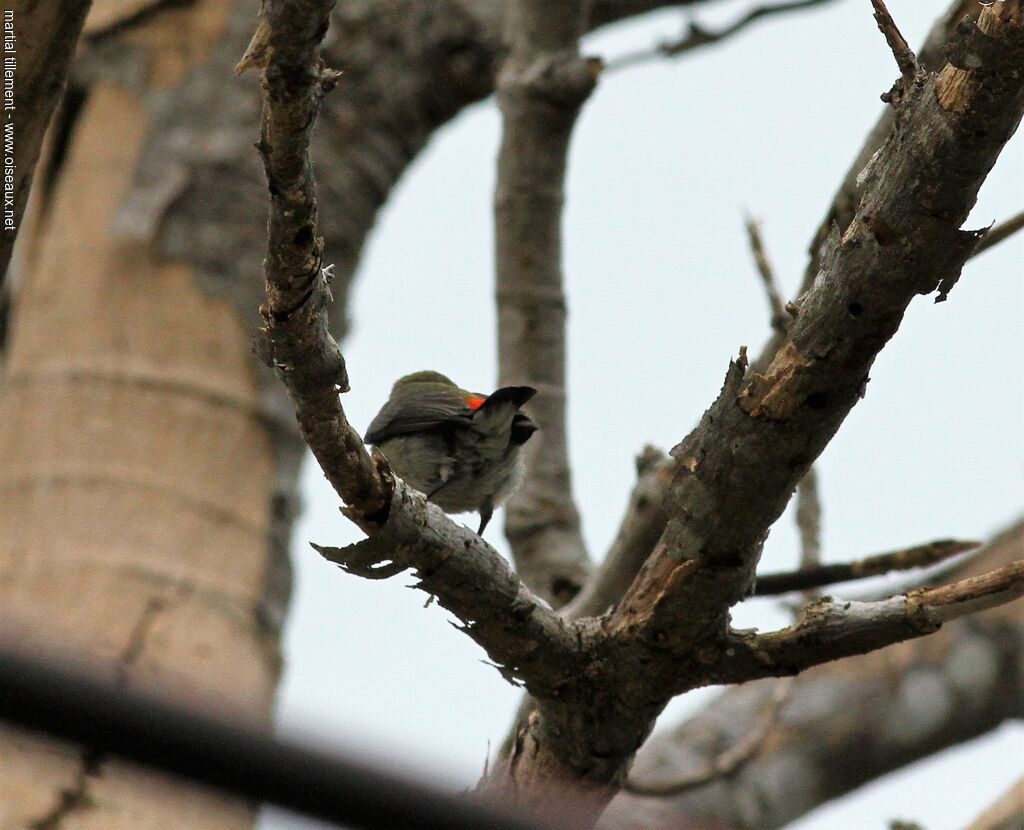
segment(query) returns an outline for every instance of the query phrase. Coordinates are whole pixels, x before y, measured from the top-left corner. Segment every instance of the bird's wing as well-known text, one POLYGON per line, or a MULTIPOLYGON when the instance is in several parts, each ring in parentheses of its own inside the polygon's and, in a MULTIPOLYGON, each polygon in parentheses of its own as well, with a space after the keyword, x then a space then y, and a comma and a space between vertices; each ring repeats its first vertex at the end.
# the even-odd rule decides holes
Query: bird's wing
POLYGON ((364 439, 365 443, 378 445, 394 437, 434 429, 445 426, 469 427, 474 408, 478 408, 484 399, 475 397, 465 398, 459 393, 446 390, 417 392, 414 405, 402 400, 389 400, 373 420, 366 432, 364 439))

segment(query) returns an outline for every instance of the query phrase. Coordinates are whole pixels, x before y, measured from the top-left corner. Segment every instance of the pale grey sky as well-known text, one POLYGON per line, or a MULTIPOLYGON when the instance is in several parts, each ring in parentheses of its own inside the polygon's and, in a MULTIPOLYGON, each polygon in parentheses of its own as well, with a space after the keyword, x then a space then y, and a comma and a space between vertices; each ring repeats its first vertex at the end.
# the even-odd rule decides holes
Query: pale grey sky
MULTIPOLYGON (((808 241, 834 190, 882 106, 878 98, 899 73, 864 0, 839 0, 827 8, 771 21, 710 50, 606 75, 584 110, 572 149, 565 231, 569 329, 570 436, 577 497, 591 551, 600 556, 612 537, 634 477, 632 458, 647 441, 667 449, 683 437, 718 392, 729 359, 743 343, 756 352, 768 334, 766 305, 748 253, 741 220, 744 208, 761 219, 769 254, 787 292, 798 286, 808 241)), ((1022 237, 971 262, 945 305, 920 297, 875 366, 868 391, 821 459, 825 557, 834 560, 948 536, 984 538, 1020 513, 1022 486, 1022 237)), ((297 585, 286 640, 287 667, 279 705, 280 730, 448 785, 471 786, 506 729, 519 696, 484 660, 485 655, 401 577, 377 583, 357 579, 320 560, 305 543, 345 544, 358 534, 337 512, 338 500, 311 463, 304 478, 307 510, 296 531, 297 585)), ((370 244, 353 298, 353 334, 344 347, 353 386, 343 401, 356 428, 364 429, 398 376, 424 367, 442 370, 465 387, 488 392, 495 382, 491 198, 500 125, 494 104, 486 101, 440 132, 393 197, 370 244)), ((895 816, 917 820, 930 830, 959 828, 1022 772, 1024 728, 1018 724, 900 773, 810 814, 793 828, 883 828, 895 816)), ((983 226, 1018 212, 1024 199, 1024 140, 1015 137, 984 189, 969 226, 983 226)), ((587 52, 610 58, 676 34, 685 16, 667 11, 589 38, 587 52)), ((911 44, 919 44, 946 2, 889 0, 889 9, 911 44)), ((772 570, 795 564, 796 538, 788 512, 772 532, 763 560, 772 570)), ((786 615, 769 603, 748 603, 736 610, 739 625, 769 627, 785 623, 786 615)), ((662 722, 674 722, 714 693, 704 690, 672 703, 662 722)), ((698 18, 709 23, 730 19, 750 4, 725 1, 698 18)), ((274 813, 264 830, 300 830, 306 821, 274 813)), ((485 535, 504 551, 500 515, 485 535)))

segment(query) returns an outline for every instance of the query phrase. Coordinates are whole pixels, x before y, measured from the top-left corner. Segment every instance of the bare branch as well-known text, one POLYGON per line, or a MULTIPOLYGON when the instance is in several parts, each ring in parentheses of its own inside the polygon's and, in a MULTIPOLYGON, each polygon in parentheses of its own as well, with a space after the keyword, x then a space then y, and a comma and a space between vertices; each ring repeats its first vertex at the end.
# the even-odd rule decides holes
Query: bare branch
POLYGON ((800 535, 801 545, 800 565, 803 572, 815 568, 821 561, 821 515, 822 511, 819 494, 816 469, 811 466, 798 485, 796 496, 796 521, 800 535))
POLYGON ((669 495, 670 522, 660 542, 612 618, 611 628, 632 631, 638 626, 670 647, 684 647, 697 633, 724 622, 724 609, 741 598, 749 588, 765 531, 783 510, 795 486, 859 399, 876 355, 895 332, 912 298, 937 289, 943 297, 955 282, 979 235, 959 230, 974 203, 981 184, 1024 111, 1024 83, 1008 69, 1024 56, 1024 25, 1018 17, 999 18, 989 8, 982 15, 998 54, 974 70, 970 80, 950 92, 947 72, 921 79, 899 104, 899 141, 889 141, 875 157, 858 213, 844 233, 835 228, 822 264, 822 274, 806 297, 784 343, 763 374, 732 367, 721 394, 694 432, 672 451, 682 466, 669 495), (978 171, 970 180, 934 173, 952 169, 978 171), (976 140, 983 135, 994 138, 983 151, 976 140))
POLYGON ((826 598, 805 608, 796 624, 780 631, 763 634, 733 634, 720 672, 714 672, 717 682, 735 683, 763 677, 790 675, 816 665, 856 654, 862 654, 899 642, 936 632, 944 623, 1005 604, 1024 596, 1024 560, 1019 560, 992 571, 938 587, 920 589, 877 602, 834 601, 826 598))
POLYGON ((1011 218, 992 227, 979 242, 971 256, 974 257, 1002 242, 1024 228, 1024 210, 1011 218))
POLYGON ((264 102, 259 146, 271 194, 267 255, 265 260, 266 300, 260 311, 266 326, 256 335, 256 352, 283 379, 294 405, 300 429, 329 481, 350 508, 353 520, 372 523, 384 516, 390 494, 387 482, 380 476, 356 431, 349 425, 337 394, 349 390, 344 358, 327 329, 330 270, 322 267, 323 240, 317 231, 318 210, 308 152, 309 141, 323 95, 333 87, 338 74, 324 67, 317 51, 327 27, 333 0, 269 0, 260 27, 268 27, 266 36, 270 57, 263 74, 264 102))
POLYGON ((539 0, 522 0, 509 4, 507 33, 511 51, 498 76, 497 89, 504 127, 495 197, 495 223, 500 384, 530 384, 540 393, 527 408, 541 429, 526 448, 528 475, 520 491, 510 500, 505 528, 521 578, 543 598, 559 607, 576 595, 590 569, 571 486, 566 433, 566 302, 563 290, 561 236, 564 178, 570 135, 581 107, 596 83, 601 65, 578 55, 578 39, 587 29, 589 2, 552 3, 539 0))
POLYGON ((660 59, 675 57, 697 49, 717 43, 742 31, 752 24, 762 19, 825 4, 833 0, 789 0, 785 2, 753 7, 732 23, 718 30, 709 30, 695 21, 689 22, 686 32, 675 40, 662 43, 653 49, 643 50, 627 54, 611 59, 608 63, 608 70, 613 71, 660 59))
POLYGON ((883 101, 896 107, 909 90, 910 86, 920 74, 921 70, 915 55, 898 29, 883 0, 871 0, 874 10, 874 16, 879 29, 885 37, 901 72, 901 77, 889 92, 881 96, 883 101))
POLYGON ((761 236, 760 225, 754 218, 748 215, 745 219, 745 225, 752 254, 760 277, 764 286, 769 305, 771 327, 776 333, 785 334, 789 319, 777 283, 774 272, 767 257, 767 253, 761 236))
POLYGON ((324 68, 316 53, 334 0, 270 0, 259 36, 266 44, 256 51, 264 58, 264 106, 260 145, 272 197, 266 263, 266 300, 260 311, 266 324, 257 337, 258 353, 275 369, 289 391, 303 434, 329 480, 348 505, 344 512, 370 535, 369 539, 345 549, 317 548, 327 557, 365 578, 385 578, 414 567, 421 579, 420 586, 465 621, 465 632, 482 644, 509 680, 522 677, 537 694, 551 693, 571 664, 566 658, 577 648, 564 623, 524 588, 501 557, 475 534, 461 527, 389 474, 382 456, 370 458, 341 408, 338 394, 348 389, 344 359, 327 329, 326 311, 331 269, 320 267, 323 242, 317 232, 317 206, 307 146, 322 96, 333 84, 338 74, 324 68))
POLYGON ((758 576, 754 594, 758 596, 767 596, 819 588, 837 583, 881 575, 894 571, 926 567, 979 547, 980 543, 971 541, 939 540, 922 545, 874 555, 849 563, 821 565, 795 571, 758 576))
POLYGON ((777 723, 780 712, 789 699, 793 686, 793 678, 783 678, 776 682, 770 698, 756 726, 734 745, 711 760, 703 770, 675 780, 653 783, 643 783, 628 778, 623 790, 633 795, 664 797, 678 796, 685 792, 705 786, 717 779, 733 774, 758 754, 777 723))
POLYGON ((414 586, 437 598, 438 602, 462 621, 461 629, 483 647, 504 677, 512 683, 524 682, 534 694, 551 694, 571 676, 576 666, 575 634, 563 620, 539 602, 511 571, 505 559, 475 533, 446 519, 440 509, 400 481, 396 482, 386 523, 369 538, 343 549, 313 545, 326 558, 358 576, 383 579, 412 568, 419 580, 414 586))
MULTIPOLYGON (((855 214, 863 188, 860 176, 892 131, 895 120, 895 108, 885 107, 866 138, 861 149, 851 164, 833 197, 823 219, 816 230, 808 246, 808 262, 797 297, 805 295, 811 288, 819 272, 825 246, 834 225, 846 229, 855 214)), ((957 24, 969 13, 976 15, 981 8, 975 0, 952 0, 951 5, 931 29, 918 55, 918 63, 928 71, 938 71, 946 63, 943 52, 957 24)), ((762 373, 786 338, 776 332, 766 344, 753 368, 762 373)))
MULTIPOLYGON (((670 799, 654 800, 621 794, 613 802, 600 826, 604 830, 628 826, 634 830, 657 830, 685 826, 756 827, 762 830, 777 830, 824 803, 895 770, 993 730, 1006 721, 1024 716, 1024 603, 1018 602, 953 622, 932 636, 911 640, 882 650, 813 668, 795 678, 793 691, 761 751, 734 774, 670 799), (665 817, 686 817, 686 821, 668 822, 665 817)), ((652 737, 640 752, 630 774, 644 781, 681 779, 703 770, 723 747, 734 745, 757 727, 776 681, 761 680, 727 689, 700 712, 652 737)), ((991 540, 980 552, 957 563, 954 580, 1000 567, 1024 554, 1024 523, 1018 523, 991 540)))

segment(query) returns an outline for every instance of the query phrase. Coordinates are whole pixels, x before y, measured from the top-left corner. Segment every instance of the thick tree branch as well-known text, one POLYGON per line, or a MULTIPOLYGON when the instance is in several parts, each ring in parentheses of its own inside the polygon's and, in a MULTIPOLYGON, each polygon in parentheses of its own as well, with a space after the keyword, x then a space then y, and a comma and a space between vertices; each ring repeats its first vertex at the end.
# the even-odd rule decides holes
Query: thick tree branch
MULTIPOLYGON (((1024 603, 1018 602, 947 624, 936 634, 895 645, 881 651, 819 666, 795 677, 792 692, 761 749, 732 776, 721 777, 669 800, 640 799, 624 794, 616 798, 600 826, 619 829, 625 816, 633 830, 662 830, 666 827, 755 827, 770 830, 784 826, 819 805, 901 767, 992 730, 1008 719, 1024 716, 1024 603)), ((758 727, 776 681, 764 680, 728 689, 703 710, 675 728, 654 736, 641 751, 630 775, 652 784, 675 781, 701 772, 726 747, 735 746, 758 727)), ((962 579, 1008 563, 1024 554, 1024 525, 1018 524, 957 566, 955 577, 962 579)))
POLYGON ((805 568, 795 571, 763 575, 758 575, 754 595, 767 596, 819 588, 838 583, 886 574, 893 571, 927 567, 979 547, 979 542, 952 540, 940 540, 925 544, 890 552, 872 555, 849 563, 837 563, 805 568))
POLYGON ((519 574, 538 594, 556 606, 564 604, 577 593, 590 569, 572 493, 566 433, 566 303, 563 290, 561 236, 564 180, 569 141, 579 110, 595 85, 601 64, 578 55, 578 40, 586 30, 590 4, 581 0, 554 5, 544 0, 522 0, 508 4, 507 39, 511 50, 498 75, 497 92, 504 125, 495 198, 495 226, 500 385, 527 384, 541 392, 528 408, 541 429, 527 447, 528 474, 523 486, 510 502, 505 526, 519 574))
MULTIPOLYGON (((846 173, 808 247, 809 259, 797 297, 801 297, 810 290, 819 271, 823 252, 833 225, 843 228, 848 226, 858 205, 862 188, 859 176, 890 134, 895 120, 895 110, 886 106, 868 134, 861 149, 846 173)), ((950 7, 931 29, 917 56, 918 63, 925 71, 938 71, 945 62, 943 50, 958 23, 968 14, 976 16, 984 9, 977 0, 953 0, 950 7)), ((762 371, 781 346, 785 338, 776 332, 762 350, 761 357, 754 365, 755 371, 762 371)))
MULTIPOLYGON (((821 250, 832 226, 846 227, 852 220, 861 188, 857 177, 889 135, 895 119, 895 111, 890 107, 886 107, 842 181, 823 220, 809 247, 810 258, 798 296, 805 294, 809 291, 819 270, 821 250)), ((951 6, 931 30, 918 56, 919 63, 927 69, 940 69, 943 63, 943 49, 958 22, 969 12, 976 15, 984 8, 975 0, 954 0, 951 6)), ((665 512, 658 510, 629 511, 620 528, 619 535, 639 540, 652 539, 650 551, 665 528, 665 512)), ((775 329, 753 366, 755 371, 763 371, 784 341, 786 336, 779 329, 775 329)), ((651 479, 645 488, 647 499, 660 505, 669 491, 671 475, 664 475, 656 480, 651 479)), ((634 575, 642 563, 638 557, 615 571, 624 577, 632 566, 634 575)), ((602 562, 601 572, 612 569, 611 550, 602 562)), ((620 599, 625 587, 611 602, 605 602, 604 609, 620 599)), ((979 248, 984 245, 987 236, 980 239, 979 248)), ((797 310, 797 304, 789 304, 790 308, 797 310)), ((616 542, 616 550, 624 548, 616 542)))
POLYGON ((993 571, 938 587, 920 589, 876 602, 841 601, 824 598, 803 609, 800 620, 794 625, 780 631, 763 634, 735 634, 731 637, 721 669, 711 671, 714 683, 736 683, 768 676, 790 675, 822 663, 879 649, 891 644, 933 633, 946 623, 964 616, 1002 605, 1024 596, 1024 560, 1019 560, 993 571))
POLYGON ((645 783, 629 779, 622 790, 633 795, 660 797, 671 797, 706 786, 717 779, 734 774, 759 753, 777 723, 780 711, 789 698, 795 678, 783 678, 777 681, 770 697, 756 725, 737 742, 709 761, 704 768, 676 779, 654 783, 645 783))
POLYGON ((513 683, 523 682, 533 694, 552 695, 577 671, 575 632, 554 612, 540 604, 514 574, 504 559, 473 531, 446 519, 440 509, 397 480, 386 523, 369 538, 343 549, 314 546, 324 557, 354 574, 372 579, 392 576, 411 568, 419 580, 415 587, 437 596, 438 602, 462 620, 461 629, 482 646, 505 678, 513 683))
POLYGON ((416 569, 422 587, 463 620, 465 632, 482 644, 507 678, 524 681, 535 693, 554 695, 567 674, 572 673, 577 642, 564 623, 532 595, 509 570, 504 560, 475 534, 454 524, 440 510, 390 476, 381 457, 371 458, 346 420, 338 395, 349 388, 343 357, 327 329, 330 269, 321 267, 323 242, 317 231, 317 205, 307 146, 323 94, 333 85, 337 74, 324 68, 315 51, 326 30, 332 0, 280 0, 267 4, 265 17, 241 67, 264 64, 264 113, 259 148, 264 160, 271 196, 266 278, 267 298, 260 311, 266 324, 257 337, 257 350, 284 382, 294 405, 301 430, 326 475, 347 505, 345 513, 371 535, 368 540, 344 549, 317 548, 351 572, 367 578, 386 578, 409 568, 416 569))
POLYGON ((983 21, 993 42, 990 58, 950 95, 948 73, 916 82, 901 102, 893 136, 876 157, 858 213, 844 234, 835 231, 820 277, 788 330, 788 340, 765 374, 747 374, 743 358, 730 366, 722 393, 693 433, 672 452, 679 466, 665 507, 670 516, 667 528, 627 594, 611 615, 580 629, 582 646, 592 657, 587 681, 557 701, 543 701, 530 720, 526 757, 551 759, 546 771, 562 769, 592 786, 595 803, 608 796, 607 782, 616 782, 670 696, 707 682, 712 671, 720 671, 722 649, 727 646, 727 610, 750 590, 764 533, 781 513, 795 486, 858 399, 874 358, 894 332, 914 295, 949 287, 977 241, 977 235, 959 231, 979 188, 1024 110, 1024 81, 1016 71, 1024 51, 1024 26, 1014 5, 1002 4, 998 19, 983 21))
POLYGON ((267 255, 265 260, 266 300, 260 311, 265 325, 256 338, 257 353, 283 380, 295 407, 300 429, 330 482, 349 507, 355 520, 372 522, 385 514, 390 493, 387 481, 380 476, 356 432, 347 421, 337 393, 349 390, 344 358, 327 329, 330 270, 322 267, 323 240, 317 228, 318 209, 308 151, 309 141, 323 95, 333 87, 338 74, 325 68, 318 55, 319 44, 326 31, 333 0, 271 0, 265 7, 266 18, 259 23, 267 41, 268 59, 262 81, 264 103, 259 146, 271 195, 267 255))
POLYGON ((15 241, 24 211, 47 126, 63 90, 65 82, 91 0, 45 0, 15 4, 13 11, 12 53, 16 54, 17 64, 12 81, 13 99, 4 103, 10 105, 4 124, 13 128, 13 175, 12 204, 5 206, 3 227, 0 231, 0 295, 4 294, 4 285, 15 241))
POLYGON ((613 619, 612 628, 683 644, 699 633, 724 625, 724 611, 749 589, 764 533, 783 509, 797 483, 859 399, 875 356, 897 329, 907 306, 916 294, 937 290, 944 298, 976 244, 978 234, 960 231, 987 173, 1018 124, 1024 104, 1024 80, 1017 69, 1024 54, 1024 25, 1016 1, 983 12, 981 22, 991 47, 987 61, 969 73, 948 66, 940 75, 918 80, 902 99, 893 134, 873 160, 858 213, 843 234, 835 228, 818 280, 806 297, 783 345, 764 374, 746 376, 741 362, 732 365, 722 393, 695 431, 672 452, 681 463, 670 496, 670 520, 665 533, 613 619))

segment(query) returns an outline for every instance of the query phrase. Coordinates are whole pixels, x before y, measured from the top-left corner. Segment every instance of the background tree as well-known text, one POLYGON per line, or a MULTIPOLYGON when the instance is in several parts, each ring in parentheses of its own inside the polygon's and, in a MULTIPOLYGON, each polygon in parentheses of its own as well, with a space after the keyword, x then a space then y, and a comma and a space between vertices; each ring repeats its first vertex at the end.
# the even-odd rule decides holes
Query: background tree
MULTIPOLYGON (((91 31, 91 54, 82 61, 83 91, 69 97, 50 159, 52 188, 36 214, 55 239, 32 245, 17 302, 4 399, 10 423, 39 424, 44 413, 53 413, 53 430, 34 429, 42 440, 34 449, 18 434, 3 457, 27 459, 8 469, 26 470, 17 482, 30 504, 11 508, 13 564, 4 590, 22 594, 40 617, 74 619, 69 628, 93 648, 105 642, 125 681, 144 681, 146 668, 175 676, 216 674, 202 683, 224 684, 225 694, 270 687, 244 674, 256 670, 272 678, 274 667, 260 652, 280 615, 279 581, 254 552, 283 537, 298 452, 279 408, 272 404, 276 381, 266 378, 263 395, 237 387, 246 374, 244 327, 234 322, 228 296, 251 318, 260 253, 252 241, 260 234, 258 162, 245 150, 255 134, 255 112, 238 90, 221 81, 251 33, 251 20, 204 4, 184 11, 137 14, 91 31), (102 585, 105 571, 130 574, 135 593, 118 584, 118 597, 136 596, 138 614, 119 612, 112 623, 87 623, 104 588, 83 592, 82 585, 102 585), (220 527, 245 524, 220 501, 227 494, 254 510, 246 532, 264 541, 228 544, 202 531, 189 511, 205 512, 220 527), (142 483, 170 499, 165 535, 151 530, 163 526, 141 508, 96 490, 119 485, 138 492, 142 483), (18 569, 18 564, 64 552, 94 522, 97 554, 77 540, 73 547, 100 576, 68 572, 67 561, 18 569), (237 580, 243 561, 254 561, 256 577, 228 590, 214 573, 167 574, 167 566, 220 564, 237 580), (256 477, 240 457, 269 445, 277 450, 277 498, 269 465, 256 477), (60 509, 68 542, 54 541, 53 493, 73 501, 93 496, 92 506, 60 509), (122 263, 145 261, 147 255, 162 263, 170 256, 178 266, 160 265, 158 276, 127 280, 122 263), (195 51, 203 42, 195 33, 229 38, 230 48, 218 40, 191 70, 180 64, 181 45, 195 51), (68 261, 94 280, 76 292, 54 292, 54 280, 66 277, 68 261), (209 492, 186 480, 181 459, 202 458, 209 492), (153 568, 137 563, 142 548, 163 565, 163 593, 153 591, 153 568), (50 349, 45 324, 53 320, 70 343, 58 353, 50 349), (74 215, 88 216, 94 224, 57 220, 62 191, 74 215), (68 589, 55 600, 60 612, 40 606, 38 584, 58 596, 62 583, 68 589), (161 548, 157 539, 128 537, 128 527, 142 528, 182 547, 161 548), (142 160, 133 185, 128 139, 135 134, 142 160), (164 396, 203 410, 169 417, 164 396), (110 170, 120 169, 123 192, 110 194, 106 215, 98 194, 118 183, 110 170), (223 377, 208 375, 210 361, 235 355, 223 377), (55 441, 81 418, 85 428, 69 430, 81 443, 70 448, 55 441), (147 415, 141 404, 118 399, 139 392, 161 416, 147 415), (118 540, 131 567, 117 566, 109 540, 118 540), (231 621, 218 626, 188 616, 224 613, 231 621), (119 125, 120 145, 102 139, 111 124, 119 125), (50 476, 36 474, 47 456, 57 458, 50 476), (173 642, 183 637, 181 654, 152 647, 173 642), (123 436, 133 436, 144 451, 128 453, 123 436), (221 300, 192 296, 197 282, 221 300), (171 440, 170 422, 179 424, 183 446, 171 440), (233 332, 236 339, 212 344, 203 339, 233 332), (74 182, 74 172, 95 176, 95 183, 74 182), (113 502, 120 506, 120 516, 95 507, 113 502), (74 449, 96 454, 75 465, 74 449), (132 110, 126 88, 146 106, 132 110), (256 644, 249 656, 237 644, 248 639, 256 644), (97 240, 111 248, 97 263, 97 240), (225 431, 240 438, 238 446, 222 441, 225 431), (223 667, 235 663, 243 675, 229 676, 223 667), (96 124, 92 145, 85 142, 89 123, 96 124), (125 642, 117 637, 118 625, 125 626, 125 642), (145 478, 147 470, 172 472, 145 478), (108 167, 96 165, 106 150, 108 167), (219 650, 208 643, 222 634, 219 650), (41 390, 34 401, 28 392, 34 386, 41 390), (79 365, 60 365, 70 355, 79 365), (123 121, 134 110, 139 122, 123 121), (198 546, 212 540, 208 555, 198 546), (98 402, 110 409, 89 412, 98 402), (112 301, 129 303, 115 312, 112 301), (237 419, 226 426, 217 416, 237 419), (94 320, 101 332, 87 331, 94 320), (224 478, 228 467, 239 477, 224 478)), ((324 206, 325 235, 339 268, 332 290, 341 301, 364 236, 389 187, 433 130, 467 103, 487 93, 498 56, 497 13, 485 4, 428 9, 348 5, 338 12, 337 64, 348 73, 318 129, 335 139, 314 150, 324 206)), ((558 448, 559 379, 543 377, 553 409, 540 416, 547 419, 545 457, 554 463, 528 487, 523 499, 553 504, 551 514, 537 527, 522 526, 537 509, 513 511, 512 532, 517 554, 532 564, 531 550, 559 554, 528 578, 540 593, 556 601, 573 592, 583 570, 571 499, 566 502, 564 447, 558 448), (550 491, 564 502, 543 500, 550 491)), ((91 791, 74 803, 90 814, 96 801, 91 790, 109 781, 108 770, 89 759, 67 791, 91 791)), ((515 103, 517 72, 529 67, 529 19, 503 76, 507 112, 515 103)), ((595 25, 648 7, 596 4, 592 20, 595 25)), ((555 318, 537 323, 545 333, 558 329, 558 306, 549 303, 558 275, 544 302, 529 306, 555 318)), ((591 84, 597 67, 581 60, 579 82, 591 84)), ((39 801, 64 802, 36 776, 43 787, 39 801)), ((528 181, 527 172, 512 172, 504 182, 528 181)), ((506 297, 503 320, 516 319, 506 297)), ((544 206, 525 215, 545 221, 544 206)), ((502 360, 523 359, 530 372, 529 355, 507 355, 502 360)), ((540 32, 559 33, 559 26, 545 24, 540 32)), ((530 113, 520 127, 530 133, 530 113)))

